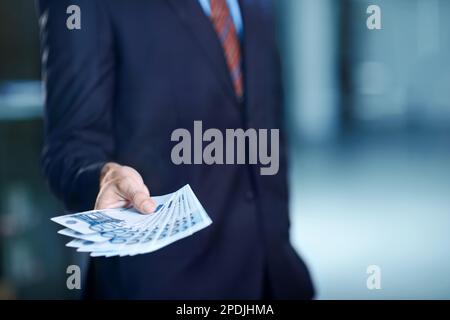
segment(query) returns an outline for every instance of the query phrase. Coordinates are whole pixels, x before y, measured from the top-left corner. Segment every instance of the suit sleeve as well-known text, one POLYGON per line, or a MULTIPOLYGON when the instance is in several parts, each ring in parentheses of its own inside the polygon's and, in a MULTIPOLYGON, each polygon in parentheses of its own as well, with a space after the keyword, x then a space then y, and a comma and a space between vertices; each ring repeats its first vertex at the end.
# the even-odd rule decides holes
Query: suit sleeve
POLYGON ((42 68, 45 93, 45 141, 42 156, 42 165, 51 189, 65 204, 68 209, 80 211, 92 209, 99 187, 99 177, 102 166, 113 158, 114 146, 112 134, 115 68, 114 50, 112 29, 107 12, 104 6, 107 1, 101 0, 37 0, 41 38, 42 68), (66 9, 75 4, 79 9, 80 29, 71 30, 66 26, 67 19, 75 12, 66 9))

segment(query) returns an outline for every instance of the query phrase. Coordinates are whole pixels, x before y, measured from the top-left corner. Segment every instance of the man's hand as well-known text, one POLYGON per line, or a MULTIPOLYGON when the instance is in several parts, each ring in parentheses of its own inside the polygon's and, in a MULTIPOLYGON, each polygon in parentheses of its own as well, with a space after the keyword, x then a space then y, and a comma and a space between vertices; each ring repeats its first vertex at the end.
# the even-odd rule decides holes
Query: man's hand
POLYGON ((114 163, 106 163, 102 169, 100 180, 100 190, 96 200, 95 209, 97 210, 101 209, 127 207, 132 206, 141 213, 146 214, 150 214, 155 210, 156 206, 155 202, 151 199, 149 191, 139 173, 131 167, 124 166, 114 163))

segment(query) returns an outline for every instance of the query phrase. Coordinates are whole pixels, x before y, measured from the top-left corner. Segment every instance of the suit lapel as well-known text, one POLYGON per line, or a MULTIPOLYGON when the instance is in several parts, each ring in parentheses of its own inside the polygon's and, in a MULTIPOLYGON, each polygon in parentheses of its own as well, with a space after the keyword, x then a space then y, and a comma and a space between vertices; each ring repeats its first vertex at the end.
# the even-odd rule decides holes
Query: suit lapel
POLYGON ((188 31, 199 45, 206 56, 208 61, 213 68, 215 72, 219 77, 228 95, 233 99, 237 101, 230 75, 225 59, 222 47, 212 24, 207 16, 206 16, 197 0, 168 0, 171 6, 181 20, 186 26, 188 31))

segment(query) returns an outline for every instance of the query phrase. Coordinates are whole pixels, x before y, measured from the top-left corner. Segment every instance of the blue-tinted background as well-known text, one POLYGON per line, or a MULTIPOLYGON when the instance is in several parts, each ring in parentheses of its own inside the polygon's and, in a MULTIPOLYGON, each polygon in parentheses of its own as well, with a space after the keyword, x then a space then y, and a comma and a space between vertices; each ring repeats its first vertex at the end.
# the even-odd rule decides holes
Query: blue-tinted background
MULTIPOLYGON (((450 1, 444 0, 276 0, 287 101, 286 119, 289 126, 291 150, 291 193, 292 243, 309 264, 318 292, 318 299, 366 299, 450 298, 450 254, 448 247, 450 240, 450 104, 450 1), (368 31, 366 9, 371 4, 380 5, 382 12, 382 30, 368 31), (368 290, 366 286, 368 265, 378 265, 382 271, 381 290, 368 290)), ((83 257, 64 247, 64 239, 56 234, 58 227, 49 222, 49 217, 62 213, 62 207, 49 192, 39 168, 39 154, 42 144, 42 112, 37 21, 32 0, 2 0, 0 4, 0 298, 74 298, 77 294, 66 289, 66 266, 81 262, 83 257)))

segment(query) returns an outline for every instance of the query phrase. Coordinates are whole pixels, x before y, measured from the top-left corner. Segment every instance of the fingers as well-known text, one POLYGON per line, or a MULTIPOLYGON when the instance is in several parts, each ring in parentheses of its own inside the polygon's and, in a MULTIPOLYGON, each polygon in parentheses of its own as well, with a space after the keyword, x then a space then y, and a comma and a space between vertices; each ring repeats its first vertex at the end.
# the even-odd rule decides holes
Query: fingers
POLYGON ((155 202, 151 199, 149 195, 143 192, 139 191, 138 191, 134 193, 131 203, 132 202, 134 207, 140 212, 146 214, 148 214, 153 213, 156 207, 155 202))
POLYGON ((126 207, 134 206, 136 210, 144 214, 151 214, 156 208, 156 204, 150 196, 149 190, 145 185, 140 175, 133 169, 129 167, 119 166, 110 166, 109 171, 107 170, 102 176, 100 186, 100 191, 97 198, 95 209, 100 209, 126 207))
POLYGON ((99 194, 97 198, 94 210, 110 209, 128 207, 130 207, 130 202, 126 200, 122 199, 117 199, 117 197, 114 197, 107 194, 109 193, 104 193, 106 194, 99 194))
POLYGON ((134 207, 140 212, 146 214, 152 213, 156 209, 156 205, 154 201, 150 197, 149 191, 143 182, 135 180, 131 176, 123 179, 117 184, 117 188, 120 195, 125 199, 129 200, 134 207))

